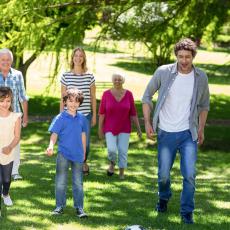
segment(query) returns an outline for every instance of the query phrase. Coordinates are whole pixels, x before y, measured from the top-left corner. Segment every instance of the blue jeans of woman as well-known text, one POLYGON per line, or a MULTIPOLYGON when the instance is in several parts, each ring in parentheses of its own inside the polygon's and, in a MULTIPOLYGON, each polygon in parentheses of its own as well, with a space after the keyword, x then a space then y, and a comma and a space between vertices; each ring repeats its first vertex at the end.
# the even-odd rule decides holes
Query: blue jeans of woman
POLYGON ((128 133, 121 133, 117 135, 113 135, 110 131, 105 134, 106 140, 108 155, 109 162, 110 161, 116 162, 117 154, 118 151, 118 164, 119 168, 127 168, 127 156, 129 144, 129 140, 130 134, 128 133))
POLYGON ((68 179, 67 181, 68 176, 69 166, 71 166, 72 178, 72 189, 74 204, 74 208, 83 208, 83 201, 84 197, 83 188, 83 173, 82 171, 83 163, 79 163, 75 162, 65 159, 63 155, 60 153, 58 153, 56 163, 56 171, 55 186, 56 206, 57 207, 65 207, 66 205, 66 195, 67 185, 68 179))
POLYGON ((176 154, 178 150, 180 154, 180 167, 181 173, 183 177, 183 188, 181 194, 181 207, 180 211, 182 215, 186 213, 192 213, 194 209, 195 180, 195 176, 196 172, 195 168, 197 156, 197 141, 193 141, 191 134, 189 130, 178 132, 167 132, 159 129, 158 134, 158 182, 159 198, 165 200, 169 200, 172 194, 170 186, 170 172, 174 162, 176 154))
POLYGON ((5 196, 9 194, 9 192, 11 181, 11 176, 13 165, 13 161, 11 162, 10 163, 6 165, 1 165, 0 163, 0 195, 4 194, 3 195, 5 196))
POLYGON ((89 155, 90 147, 90 137, 91 125, 92 115, 90 112, 89 114, 85 116, 87 121, 87 125, 86 140, 86 156, 85 163, 87 160, 89 155))

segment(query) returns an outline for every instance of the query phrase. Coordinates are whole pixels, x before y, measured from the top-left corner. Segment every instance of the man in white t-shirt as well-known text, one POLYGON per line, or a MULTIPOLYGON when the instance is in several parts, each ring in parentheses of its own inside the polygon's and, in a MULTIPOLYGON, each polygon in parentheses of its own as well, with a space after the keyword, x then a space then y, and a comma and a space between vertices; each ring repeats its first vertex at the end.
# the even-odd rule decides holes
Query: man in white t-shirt
POLYGON ((192 224, 193 220, 195 185, 195 173, 197 153, 197 143, 202 144, 204 140, 204 130, 209 108, 209 96, 208 80, 205 73, 193 65, 193 60, 196 54, 196 44, 191 40, 186 38, 179 41, 175 46, 174 51, 177 59, 177 63, 161 66, 156 70, 146 89, 142 99, 146 133, 148 138, 152 138, 154 133, 157 132, 158 146, 158 187, 159 201, 156 206, 156 211, 161 212, 167 211, 167 204, 172 194, 170 186, 170 172, 174 162, 177 152, 180 152, 180 163, 181 173, 183 177, 183 187, 181 195, 181 205, 180 212, 183 223, 192 224), (152 109, 152 97, 158 90, 158 97, 153 118, 153 123, 150 122, 150 113, 152 109))

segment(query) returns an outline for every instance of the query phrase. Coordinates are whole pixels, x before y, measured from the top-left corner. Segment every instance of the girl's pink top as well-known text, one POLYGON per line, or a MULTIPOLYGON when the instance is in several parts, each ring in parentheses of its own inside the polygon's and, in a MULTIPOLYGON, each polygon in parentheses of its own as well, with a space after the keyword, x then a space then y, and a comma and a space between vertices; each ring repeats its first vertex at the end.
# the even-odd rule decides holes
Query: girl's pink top
POLYGON ((106 90, 103 94, 99 109, 99 114, 101 115, 105 115, 103 127, 103 131, 104 133, 108 132, 112 132, 114 136, 120 133, 130 133, 131 131, 131 116, 136 116, 137 112, 135 107, 134 100, 132 93, 130 91, 126 90, 125 94, 121 100, 119 101, 118 102, 112 94, 110 90, 106 90))

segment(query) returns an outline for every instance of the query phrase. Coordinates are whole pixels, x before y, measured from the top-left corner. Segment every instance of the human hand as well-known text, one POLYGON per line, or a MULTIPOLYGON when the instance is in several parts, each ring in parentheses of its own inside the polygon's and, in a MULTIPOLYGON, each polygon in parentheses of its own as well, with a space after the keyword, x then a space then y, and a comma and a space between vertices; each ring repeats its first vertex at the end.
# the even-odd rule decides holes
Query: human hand
POLYGON ((91 127, 94 127, 96 124, 96 115, 94 116, 93 114, 91 122, 91 127))
POLYGON ((2 153, 6 155, 9 155, 11 153, 12 149, 10 146, 6 146, 2 148, 2 153))
POLYGON ((153 140, 154 131, 152 125, 148 122, 146 122, 145 125, 145 129, 147 136, 147 138, 153 140))
POLYGON ((24 127, 25 128, 28 124, 28 116, 25 116, 24 114, 22 121, 22 127, 24 127))
POLYGON ((139 139, 143 138, 142 137, 142 133, 141 130, 138 130, 137 133, 139 139))
POLYGON ((53 154, 53 147, 50 147, 50 146, 46 149, 46 153, 48 156, 52 156, 53 154))
POLYGON ((199 128, 198 133, 198 144, 201 145, 203 144, 204 140, 204 129, 203 128, 199 128))
POLYGON ((98 129, 98 135, 99 139, 103 139, 104 138, 104 134, 102 130, 100 129, 98 129))

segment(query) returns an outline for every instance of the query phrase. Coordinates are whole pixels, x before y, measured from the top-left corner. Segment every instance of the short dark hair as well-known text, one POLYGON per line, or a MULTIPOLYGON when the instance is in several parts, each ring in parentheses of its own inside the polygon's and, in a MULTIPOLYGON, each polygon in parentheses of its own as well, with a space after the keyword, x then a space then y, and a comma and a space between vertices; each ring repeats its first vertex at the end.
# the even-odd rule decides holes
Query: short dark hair
POLYGON ((9 110, 12 111, 13 111, 13 93, 10 87, 1 86, 0 89, 0 99, 2 98, 4 99, 8 97, 12 98, 11 99, 11 106, 9 110))
POLYGON ((196 44, 192 40, 188 38, 183 38, 185 39, 181 39, 178 43, 175 44, 174 51, 175 55, 177 56, 178 51, 183 50, 187 50, 192 52, 192 56, 195 57, 197 52, 196 50, 197 48, 196 44))
POLYGON ((76 101, 80 103, 80 106, 83 102, 84 98, 83 92, 82 91, 77 89, 78 88, 71 88, 67 90, 65 96, 63 96, 63 103, 66 104, 67 99, 71 99, 69 98, 74 97, 76 98, 76 101))

